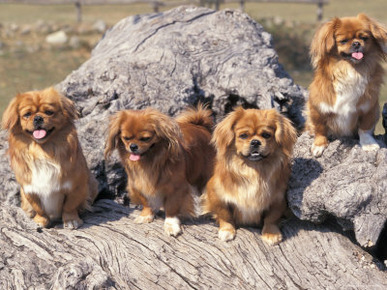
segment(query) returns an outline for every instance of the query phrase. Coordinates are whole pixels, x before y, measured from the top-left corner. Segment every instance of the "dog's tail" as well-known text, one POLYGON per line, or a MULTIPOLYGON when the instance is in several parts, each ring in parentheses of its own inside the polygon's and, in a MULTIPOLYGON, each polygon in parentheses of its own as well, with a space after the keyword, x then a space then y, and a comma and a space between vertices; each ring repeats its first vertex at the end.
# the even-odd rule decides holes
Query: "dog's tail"
POLYGON ((178 116, 176 117, 176 121, 179 123, 191 124, 204 127, 205 128, 211 133, 212 133, 213 128, 214 124, 212 116, 212 111, 209 109, 204 105, 200 103, 199 103, 196 108, 189 108, 184 111, 178 116))

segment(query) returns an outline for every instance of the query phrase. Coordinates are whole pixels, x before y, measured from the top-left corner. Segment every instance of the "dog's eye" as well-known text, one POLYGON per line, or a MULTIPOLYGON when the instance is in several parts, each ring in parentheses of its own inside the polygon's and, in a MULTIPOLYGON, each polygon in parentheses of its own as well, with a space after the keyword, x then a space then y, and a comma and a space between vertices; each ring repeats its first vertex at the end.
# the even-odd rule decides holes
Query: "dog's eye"
POLYGON ((123 136, 123 139, 127 141, 130 141, 132 138, 131 137, 123 136))
POLYGON ((345 40, 341 40, 340 43, 344 45, 345 44, 348 42, 348 39, 343 39, 345 40))
POLYGON ((244 133, 238 136, 240 137, 238 138, 243 139, 247 139, 248 138, 248 134, 244 133))
POLYGON ((141 140, 139 141, 146 142, 150 141, 151 137, 143 137, 139 139, 141 140))
POLYGON ((265 139, 269 139, 271 136, 272 135, 266 132, 264 132, 260 135, 265 139))
POLYGON ((25 118, 29 118, 31 116, 31 112, 27 112, 29 113, 26 113, 22 116, 25 118))
POLYGON ((54 112, 49 110, 46 110, 45 113, 46 115, 51 116, 55 113, 54 112))
POLYGON ((363 37, 359 37, 364 41, 367 41, 368 39, 368 37, 364 36, 363 37))

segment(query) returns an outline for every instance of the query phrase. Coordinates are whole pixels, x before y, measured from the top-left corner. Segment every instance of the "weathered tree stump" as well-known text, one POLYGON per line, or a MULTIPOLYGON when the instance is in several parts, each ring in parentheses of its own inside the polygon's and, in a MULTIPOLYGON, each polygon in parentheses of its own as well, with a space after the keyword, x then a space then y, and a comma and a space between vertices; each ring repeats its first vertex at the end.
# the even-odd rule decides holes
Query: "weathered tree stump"
POLYGON ((0 289, 26 289, 32 285, 36 288, 71 289, 113 288, 120 289, 138 288, 143 289, 204 289, 208 288, 251 289, 382 289, 386 282, 386 274, 377 268, 383 265, 373 263, 373 258, 332 227, 320 226, 294 219, 284 222, 282 229, 286 240, 278 246, 268 246, 260 238, 260 230, 251 228, 238 229, 236 240, 227 243, 220 241, 217 236, 217 228, 212 221, 204 220, 186 222, 183 226, 183 234, 176 238, 164 235, 162 218, 157 218, 153 223, 140 225, 133 222, 134 218, 140 211, 132 207, 124 207, 111 200, 101 200, 96 203, 94 212, 83 216, 85 223, 81 229, 73 231, 59 228, 38 230, 35 224, 25 216, 21 209, 12 206, 0 209, 1 227, 0 247, 2 259, 0 263, 0 289))

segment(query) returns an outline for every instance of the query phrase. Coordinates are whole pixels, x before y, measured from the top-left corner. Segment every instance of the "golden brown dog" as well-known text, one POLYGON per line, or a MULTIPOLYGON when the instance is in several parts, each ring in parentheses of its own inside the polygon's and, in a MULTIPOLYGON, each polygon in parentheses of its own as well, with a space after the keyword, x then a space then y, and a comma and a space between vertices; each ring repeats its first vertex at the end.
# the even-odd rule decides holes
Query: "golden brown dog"
POLYGON ((128 185, 127 189, 132 202, 143 205, 142 213, 136 218, 135 223, 147 223, 153 221, 155 214, 160 208, 164 208, 166 218, 164 226, 165 232, 169 235, 175 236, 181 233, 179 216, 195 216, 195 199, 204 187, 212 172, 213 160, 215 153, 210 143, 212 126, 211 111, 199 106, 197 110, 192 109, 184 112, 175 120, 151 108, 139 111, 131 110, 121 111, 115 114, 111 120, 105 154, 107 158, 114 149, 118 149, 121 161, 125 168, 128 178, 128 185))
POLYGON ((316 136, 311 151, 315 157, 321 156, 328 144, 327 136, 351 136, 358 133, 361 147, 366 151, 378 149, 379 145, 372 136, 374 129, 379 117, 379 105, 378 98, 381 85, 383 81, 383 70, 381 63, 385 58, 387 50, 387 30, 380 24, 360 13, 357 17, 335 18, 321 26, 315 34, 311 44, 310 52, 313 66, 315 70, 314 79, 310 86, 310 96, 307 104, 308 122, 308 129, 316 136))
POLYGON ((62 218, 64 227, 72 229, 78 228, 83 222, 78 215, 79 211, 87 207, 95 198, 98 192, 97 183, 88 168, 78 140, 74 120, 78 116, 72 101, 59 94, 55 89, 49 88, 42 91, 32 91, 17 95, 10 103, 3 115, 2 126, 9 131, 9 154, 12 168, 15 174, 17 182, 21 185, 21 208, 38 224, 44 227, 48 226, 51 220, 62 218))
POLYGON ((205 195, 203 195, 204 212, 213 214, 219 224, 219 239, 226 241, 232 240, 236 233, 235 227, 239 225, 259 225, 263 215, 262 237, 268 244, 277 244, 283 239, 277 223, 287 208, 285 194, 290 173, 290 159, 296 138, 296 132, 289 120, 281 115, 274 109, 270 110, 244 109, 239 107, 216 126, 212 140, 217 150, 214 174, 208 182, 205 195))

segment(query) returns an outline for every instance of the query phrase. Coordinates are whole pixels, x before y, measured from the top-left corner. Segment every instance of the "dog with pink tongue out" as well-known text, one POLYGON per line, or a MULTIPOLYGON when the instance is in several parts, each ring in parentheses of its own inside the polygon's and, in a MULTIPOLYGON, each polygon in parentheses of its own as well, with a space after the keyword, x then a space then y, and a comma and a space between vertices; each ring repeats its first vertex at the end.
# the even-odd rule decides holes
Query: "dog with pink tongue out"
POLYGON ((328 145, 328 137, 358 136, 361 147, 366 151, 377 150, 379 146, 373 135, 374 128, 380 116, 378 99, 384 73, 382 63, 386 59, 387 47, 387 29, 381 24, 362 13, 354 17, 335 18, 325 23, 317 30, 311 43, 310 52, 312 63, 315 70, 314 78, 309 88, 309 98, 307 104, 307 128, 314 136, 314 142, 311 148, 312 154, 316 157, 321 156, 328 145))
POLYGON ((127 110, 118 112, 112 116, 109 126, 109 132, 106 144, 105 155, 107 159, 115 149, 117 149, 128 177, 128 184, 127 189, 131 202, 142 206, 142 210, 139 216, 135 218, 135 223, 147 223, 152 222, 156 213, 162 208, 165 213, 164 231, 171 236, 178 236, 181 232, 180 217, 196 217, 201 213, 199 197, 211 175, 213 170, 213 160, 216 152, 210 143, 213 124, 210 110, 200 105, 195 109, 188 109, 174 119, 150 107, 144 110, 127 110))
POLYGON ((32 91, 19 94, 11 100, 2 117, 2 127, 8 131, 9 148, 8 153, 11 165, 17 181, 20 185, 21 207, 39 226, 46 227, 52 225, 54 221, 62 219, 64 228, 73 229, 79 228, 84 223, 78 214, 90 207, 98 193, 98 184, 88 167, 79 142, 74 122, 78 115, 75 105, 72 101, 61 94, 53 88, 49 88, 39 91, 32 91))

